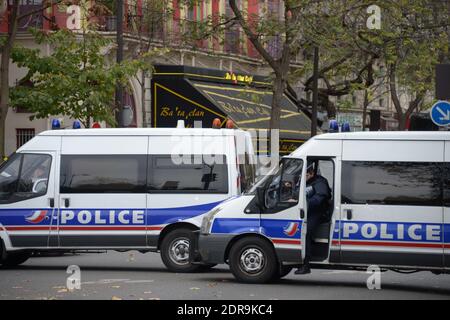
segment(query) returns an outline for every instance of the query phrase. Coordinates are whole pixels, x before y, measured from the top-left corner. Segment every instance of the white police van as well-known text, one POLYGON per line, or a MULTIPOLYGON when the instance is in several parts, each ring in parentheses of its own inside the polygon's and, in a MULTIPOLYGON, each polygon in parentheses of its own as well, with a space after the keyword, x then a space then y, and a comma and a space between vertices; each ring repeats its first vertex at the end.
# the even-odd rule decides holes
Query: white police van
POLYGON ((254 154, 250 135, 242 130, 222 129, 135 128, 131 129, 89 129, 44 131, 18 149, 0 168, 0 260, 3 266, 13 266, 24 262, 34 250, 91 250, 104 249, 121 250, 160 251, 163 261, 170 270, 180 272, 192 271, 200 267, 190 264, 188 257, 190 232, 200 227, 201 215, 226 199, 239 194, 254 182, 254 154))
POLYGON ((325 134, 314 137, 291 154, 283 158, 278 169, 258 182, 249 193, 221 204, 213 209, 204 217, 199 235, 192 248, 192 260, 215 264, 228 263, 233 274, 238 280, 253 283, 262 283, 286 275, 292 268, 301 266, 305 255, 305 243, 308 218, 306 192, 306 167, 312 164, 317 172, 327 179, 332 192, 329 215, 324 218, 313 236, 311 268, 346 269, 366 269, 369 264, 400 272, 407 271, 428 270, 438 273, 450 273, 450 132, 364 132, 325 134), (299 193, 296 200, 280 198, 284 181, 290 180, 298 183, 299 193))

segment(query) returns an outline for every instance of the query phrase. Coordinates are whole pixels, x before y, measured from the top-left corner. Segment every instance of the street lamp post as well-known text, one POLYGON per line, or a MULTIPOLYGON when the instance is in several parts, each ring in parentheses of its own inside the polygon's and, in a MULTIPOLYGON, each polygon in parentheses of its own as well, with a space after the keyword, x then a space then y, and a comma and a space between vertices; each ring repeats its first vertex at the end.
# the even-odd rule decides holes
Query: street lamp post
MULTIPOLYGON (((123 14, 124 16, 123 7, 123 0, 116 0, 116 38, 117 44, 116 59, 116 63, 120 64, 123 60, 123 14)), ((121 84, 117 82, 115 97, 115 104, 117 109, 116 116, 116 120, 118 127, 123 127, 123 119, 122 115, 123 107, 123 88, 121 84)))

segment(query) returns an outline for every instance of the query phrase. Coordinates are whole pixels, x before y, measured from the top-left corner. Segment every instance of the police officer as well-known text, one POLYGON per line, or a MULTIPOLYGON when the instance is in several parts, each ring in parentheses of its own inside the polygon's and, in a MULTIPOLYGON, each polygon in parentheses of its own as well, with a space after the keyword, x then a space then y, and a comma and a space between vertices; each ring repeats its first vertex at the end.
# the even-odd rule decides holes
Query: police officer
POLYGON ((329 204, 328 202, 331 198, 331 191, 327 180, 323 177, 315 173, 313 162, 307 166, 306 181, 306 194, 308 206, 307 234, 306 237, 306 251, 304 263, 294 274, 306 274, 310 273, 310 268, 309 264, 311 256, 312 242, 313 237, 321 221, 322 217, 327 215, 329 208, 329 204))

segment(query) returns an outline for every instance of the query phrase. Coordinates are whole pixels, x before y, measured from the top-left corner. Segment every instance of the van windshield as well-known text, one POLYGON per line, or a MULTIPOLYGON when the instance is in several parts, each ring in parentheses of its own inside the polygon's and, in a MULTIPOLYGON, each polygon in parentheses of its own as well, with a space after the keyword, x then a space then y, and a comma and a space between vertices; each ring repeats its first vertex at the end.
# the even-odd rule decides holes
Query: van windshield
POLYGON ((278 166, 280 167, 276 167, 271 170, 267 175, 263 175, 258 177, 255 183, 246 194, 248 195, 252 195, 256 194, 256 190, 260 187, 264 187, 271 181, 274 176, 278 175, 282 167, 282 165, 278 166))

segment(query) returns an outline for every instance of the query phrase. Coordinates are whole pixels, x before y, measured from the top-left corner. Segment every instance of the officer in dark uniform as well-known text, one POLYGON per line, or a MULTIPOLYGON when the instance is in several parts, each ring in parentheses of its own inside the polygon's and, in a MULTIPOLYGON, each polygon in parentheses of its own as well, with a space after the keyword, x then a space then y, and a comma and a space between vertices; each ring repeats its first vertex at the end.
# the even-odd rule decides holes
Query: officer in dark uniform
POLYGON ((328 214, 329 206, 329 201, 331 198, 331 191, 327 179, 317 174, 314 169, 314 165, 312 163, 308 165, 306 176, 306 194, 308 206, 306 245, 306 251, 304 263, 294 274, 306 274, 310 273, 310 268, 309 264, 311 256, 312 242, 313 237, 323 217, 328 214))

